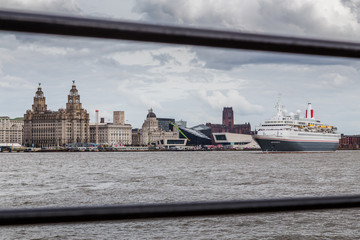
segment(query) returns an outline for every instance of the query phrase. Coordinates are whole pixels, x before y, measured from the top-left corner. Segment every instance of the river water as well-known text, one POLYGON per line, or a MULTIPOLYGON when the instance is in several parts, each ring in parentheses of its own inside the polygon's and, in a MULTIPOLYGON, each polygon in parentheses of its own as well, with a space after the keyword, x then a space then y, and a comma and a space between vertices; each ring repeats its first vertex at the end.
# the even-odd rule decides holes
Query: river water
MULTIPOLYGON (((332 153, 315 153, 263 154, 259 152, 248 152, 231 151, 227 152, 122 152, 22 153, 0 153, 0 209, 18 208, 108 205, 166 202, 209 201, 316 196, 352 195, 360 193, 360 151, 339 151, 332 153)), ((360 209, 355 209, 342 210, 281 213, 211 217, 123 221, 80 224, 68 224, 0 227, 0 239, 7 239, 360 239, 360 209)))

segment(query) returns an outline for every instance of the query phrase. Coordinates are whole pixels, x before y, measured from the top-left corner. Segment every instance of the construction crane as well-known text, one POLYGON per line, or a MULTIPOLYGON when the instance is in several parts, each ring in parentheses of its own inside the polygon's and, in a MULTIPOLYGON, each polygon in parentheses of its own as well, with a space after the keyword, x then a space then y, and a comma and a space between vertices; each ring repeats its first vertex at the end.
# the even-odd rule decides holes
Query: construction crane
POLYGON ((190 142, 190 139, 179 129, 177 125, 176 125, 170 121, 168 122, 175 127, 179 132, 180 133, 190 142))

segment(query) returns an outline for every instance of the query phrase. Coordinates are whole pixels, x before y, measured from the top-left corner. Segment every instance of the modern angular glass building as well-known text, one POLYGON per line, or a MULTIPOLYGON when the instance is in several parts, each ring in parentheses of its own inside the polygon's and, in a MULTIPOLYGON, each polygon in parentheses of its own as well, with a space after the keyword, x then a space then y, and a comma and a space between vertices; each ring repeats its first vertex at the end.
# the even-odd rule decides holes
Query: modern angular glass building
MULTIPOLYGON (((211 137, 206 135, 204 132, 209 132, 211 135, 211 129, 208 127, 204 125, 199 125, 191 128, 179 127, 179 128, 186 136, 190 141, 187 142, 187 145, 191 145, 195 146, 202 145, 210 145, 212 144, 211 137)), ((180 134, 179 133, 180 138, 186 138, 180 134)))
POLYGON ((167 132, 172 131, 173 131, 173 125, 170 124, 170 122, 175 123, 175 119, 169 118, 157 118, 158 122, 158 128, 163 130, 167 132))

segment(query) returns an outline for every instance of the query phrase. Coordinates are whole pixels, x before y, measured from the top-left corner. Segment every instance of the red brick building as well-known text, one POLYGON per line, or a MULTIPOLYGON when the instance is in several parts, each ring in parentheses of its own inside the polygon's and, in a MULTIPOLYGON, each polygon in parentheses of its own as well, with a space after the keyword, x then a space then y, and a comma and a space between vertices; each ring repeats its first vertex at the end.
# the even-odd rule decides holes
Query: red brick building
POLYGON ((210 127, 213 134, 214 133, 218 133, 225 132, 243 134, 250 134, 251 130, 251 126, 250 123, 238 124, 234 124, 234 115, 232 107, 224 107, 223 112, 222 120, 222 124, 218 124, 206 123, 206 126, 210 127))
POLYGON ((360 149, 360 135, 342 135, 340 140, 339 141, 339 149, 360 149))

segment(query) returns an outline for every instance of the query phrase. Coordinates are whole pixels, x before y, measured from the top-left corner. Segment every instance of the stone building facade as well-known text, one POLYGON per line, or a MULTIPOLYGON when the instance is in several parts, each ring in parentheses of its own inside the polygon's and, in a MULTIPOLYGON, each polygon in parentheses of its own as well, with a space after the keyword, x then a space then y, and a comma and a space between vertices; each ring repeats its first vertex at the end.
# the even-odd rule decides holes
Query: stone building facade
POLYGON ((135 146, 140 146, 142 144, 141 139, 141 129, 135 128, 136 129, 132 129, 132 145, 135 146))
POLYGON ((113 111, 113 123, 98 123, 98 128, 96 128, 96 123, 90 123, 90 141, 96 144, 96 129, 98 129, 98 140, 97 144, 104 144, 112 146, 123 145, 132 145, 132 126, 129 124, 125 124, 125 115, 124 111, 113 111))
POLYGON ((140 135, 140 145, 142 145, 146 146, 159 140, 166 139, 179 139, 179 133, 175 128, 173 131, 169 130, 170 131, 163 131, 165 130, 159 128, 159 124, 155 114, 152 109, 150 109, 139 133, 140 135))
POLYGON ((114 111, 113 114, 113 124, 116 125, 125 125, 125 112, 123 111, 114 111))
POLYGON ((79 142, 84 143, 89 142, 90 138, 89 115, 85 109, 83 109, 80 100, 80 96, 76 87, 75 82, 74 81, 69 94, 65 109, 60 109, 57 111, 52 111, 47 109, 46 100, 40 84, 39 85, 34 97, 34 102, 31 110, 28 110, 24 116, 24 132, 23 143, 27 146, 47 147, 56 146, 62 146, 71 143, 79 142))
POLYGON ((10 144, 17 143, 21 145, 22 144, 23 134, 23 127, 24 123, 23 118, 19 118, 11 119, 7 116, 2 116, 4 117, 0 117, 0 143, 5 143, 10 144))

